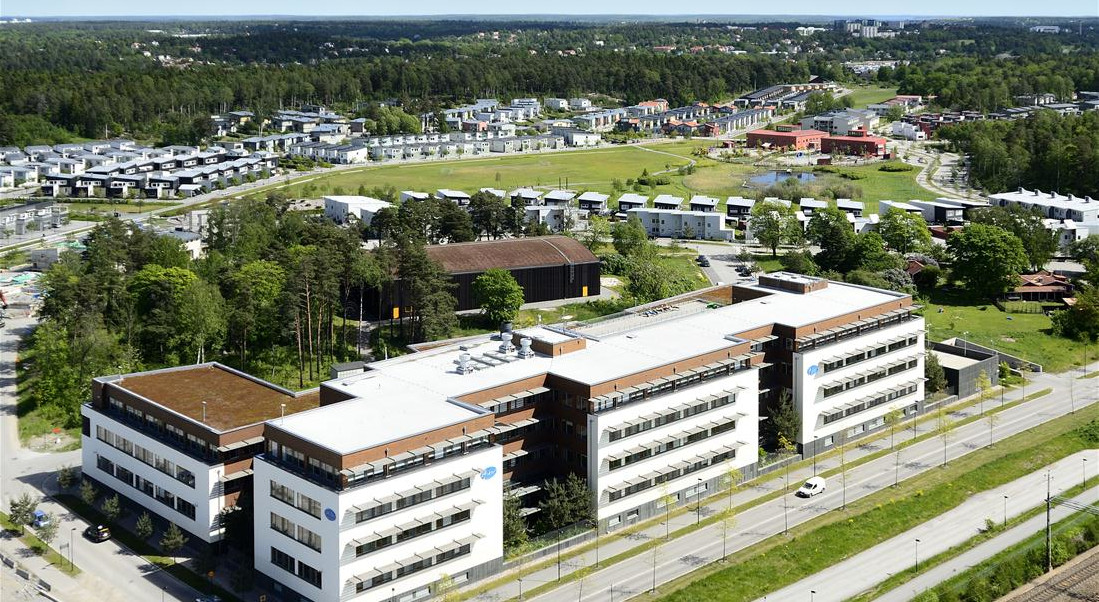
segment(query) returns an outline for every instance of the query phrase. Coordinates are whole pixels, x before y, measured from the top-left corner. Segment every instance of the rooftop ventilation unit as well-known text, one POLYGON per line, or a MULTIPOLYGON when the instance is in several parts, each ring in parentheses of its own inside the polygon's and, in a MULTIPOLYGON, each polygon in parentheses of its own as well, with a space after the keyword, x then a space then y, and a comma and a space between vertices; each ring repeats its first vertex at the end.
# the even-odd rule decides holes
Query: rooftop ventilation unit
POLYGON ((500 335, 501 342, 499 348, 499 353, 503 354, 515 351, 515 347, 512 341, 512 337, 510 331, 506 330, 501 330, 500 335))
POLYGON ((530 338, 525 337, 520 340, 520 348, 518 352, 519 357, 525 359, 530 358, 535 356, 534 352, 531 348, 531 344, 532 342, 530 338))
POLYGON ((469 353, 463 353, 459 356, 457 372, 460 374, 467 374, 472 372, 476 369, 470 365, 470 361, 471 357, 469 353))

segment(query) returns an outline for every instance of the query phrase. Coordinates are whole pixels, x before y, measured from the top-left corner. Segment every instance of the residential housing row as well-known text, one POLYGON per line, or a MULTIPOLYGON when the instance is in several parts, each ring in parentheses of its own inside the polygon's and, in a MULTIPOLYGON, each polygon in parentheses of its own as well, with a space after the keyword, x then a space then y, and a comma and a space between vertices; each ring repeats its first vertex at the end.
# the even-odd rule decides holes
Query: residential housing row
POLYGON ((75 144, 60 144, 52 146, 0 147, 0 188, 36 184, 48 197, 83 196, 163 198, 190 196, 272 172, 278 165, 278 156, 270 152, 245 150, 240 143, 203 149, 189 146, 146 147, 129 140, 116 139, 75 144))
POLYGON ((254 517, 254 561, 260 589, 268 600, 361 601, 417 600, 440 594, 437 583, 461 584, 493 575, 504 567, 503 509, 506 496, 519 499, 524 516, 537 513, 545 479, 575 474, 586 479, 601 530, 617 530, 663 513, 666 502, 680 505, 722 489, 734 468, 750 479, 759 472, 759 421, 768 417, 781 391, 788 391, 798 417, 792 443, 808 458, 885 428, 890 411, 912 416, 924 412, 924 321, 909 295, 781 272, 644 306, 588 324, 546 325, 430 345, 406 355, 370 364, 333 367, 336 377, 307 392, 292 392, 216 363, 94 378, 91 399, 81 408, 83 476, 182 527, 197 544, 213 544, 225 537, 223 511, 251 498, 254 517))

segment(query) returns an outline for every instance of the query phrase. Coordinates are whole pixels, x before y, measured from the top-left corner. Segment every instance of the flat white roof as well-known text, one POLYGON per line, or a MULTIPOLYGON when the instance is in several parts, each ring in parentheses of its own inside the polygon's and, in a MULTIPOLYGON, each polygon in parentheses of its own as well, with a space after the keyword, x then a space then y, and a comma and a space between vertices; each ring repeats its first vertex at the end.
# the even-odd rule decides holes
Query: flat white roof
POLYGON ((639 203, 643 205, 647 203, 650 197, 634 193, 626 193, 618 198, 619 204, 624 203, 639 203))
POLYGON ((547 193, 543 196, 543 200, 558 200, 567 201, 572 199, 577 195, 574 192, 561 190, 554 190, 547 193))
POLYGON ((980 360, 934 350, 929 350, 930 353, 934 353, 938 359, 942 367, 959 370, 978 363, 980 360))
MULTIPOLYGON (((480 409, 447 400, 547 374, 591 386, 729 347, 736 341, 735 334, 775 323, 798 327, 905 297, 898 293, 831 281, 826 288, 801 295, 752 283, 749 288, 771 293, 759 298, 716 308, 697 300, 668 303, 669 309, 651 314, 636 312, 575 328, 572 335, 542 326, 520 332, 551 343, 567 341, 577 334, 587 337, 586 348, 554 357, 537 353, 529 359, 519 359, 517 351, 501 352, 498 334, 469 338, 428 350, 370 364, 368 372, 333 381, 326 384, 358 398, 270 421, 281 429, 344 454, 476 417, 480 409), (458 373, 459 357, 469 353, 471 373, 458 373)), ((803 276, 778 274, 779 278, 808 280, 803 276)))
POLYGON ((578 200, 585 201, 605 202, 609 197, 609 195, 593 191, 588 191, 579 195, 578 200))
POLYGON ((391 207, 388 202, 370 197, 360 196, 327 196, 323 197, 325 201, 332 201, 358 207, 376 209, 391 207))
POLYGON ((1071 195, 1065 196, 1052 192, 1043 192, 1039 190, 1030 191, 1020 187, 1017 191, 994 194, 989 197, 993 199, 1047 207, 1052 206, 1079 211, 1093 211, 1099 208, 1099 200, 1088 197, 1081 198, 1071 195))

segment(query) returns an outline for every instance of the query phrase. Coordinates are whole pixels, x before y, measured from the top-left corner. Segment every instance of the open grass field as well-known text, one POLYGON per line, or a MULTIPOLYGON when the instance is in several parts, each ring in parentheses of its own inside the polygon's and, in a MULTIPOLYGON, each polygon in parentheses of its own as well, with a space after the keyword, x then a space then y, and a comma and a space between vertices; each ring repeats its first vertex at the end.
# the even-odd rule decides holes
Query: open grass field
MULTIPOLYGON (((487 187, 509 190, 520 187, 555 187, 567 183, 570 189, 611 192, 613 179, 637 178, 646 168, 650 173, 679 168, 689 163, 690 148, 676 146, 671 153, 655 152, 636 145, 594 150, 465 160, 374 166, 345 171, 321 178, 310 179, 317 194, 332 194, 338 188, 349 194, 355 194, 360 185, 368 189, 392 186, 399 190, 418 190, 433 191, 439 188, 450 188, 472 191, 487 187)), ((303 196, 304 183, 290 186, 286 191, 290 197, 303 196)))
POLYGON ((952 291, 938 291, 925 306, 924 316, 928 326, 931 339, 936 341, 956 336, 1024 358, 1042 365, 1046 371, 1063 371, 1084 361, 1085 349, 1090 362, 1094 361, 1099 350, 1095 344, 1087 347, 1081 342, 1051 335, 1051 319, 1042 313, 1032 314, 1004 313, 991 303, 978 303, 971 301, 952 291))
POLYGON ((864 108, 868 105, 882 102, 896 96, 897 88, 866 87, 866 88, 855 88, 848 96, 851 99, 853 108, 864 108))

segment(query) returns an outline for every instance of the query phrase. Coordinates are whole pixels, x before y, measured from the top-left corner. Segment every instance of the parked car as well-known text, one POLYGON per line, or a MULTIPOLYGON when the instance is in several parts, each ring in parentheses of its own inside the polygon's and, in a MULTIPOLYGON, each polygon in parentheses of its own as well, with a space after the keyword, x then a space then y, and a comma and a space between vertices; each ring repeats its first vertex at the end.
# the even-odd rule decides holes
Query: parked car
POLYGON ((711 264, 708 258, 704 256, 700 257, 699 262, 698 262, 701 267, 710 267, 711 264))
POLYGON ((85 529, 84 534, 86 538, 96 543, 101 543, 110 539, 111 535, 110 529, 104 525, 94 525, 85 529))
POLYGON ((49 525, 51 521, 49 515, 45 512, 41 510, 35 510, 33 513, 32 526, 37 529, 49 525))
POLYGON ((826 480, 822 477, 816 476, 808 479, 798 490, 795 494, 798 497, 808 498, 824 492, 826 487, 826 480))

